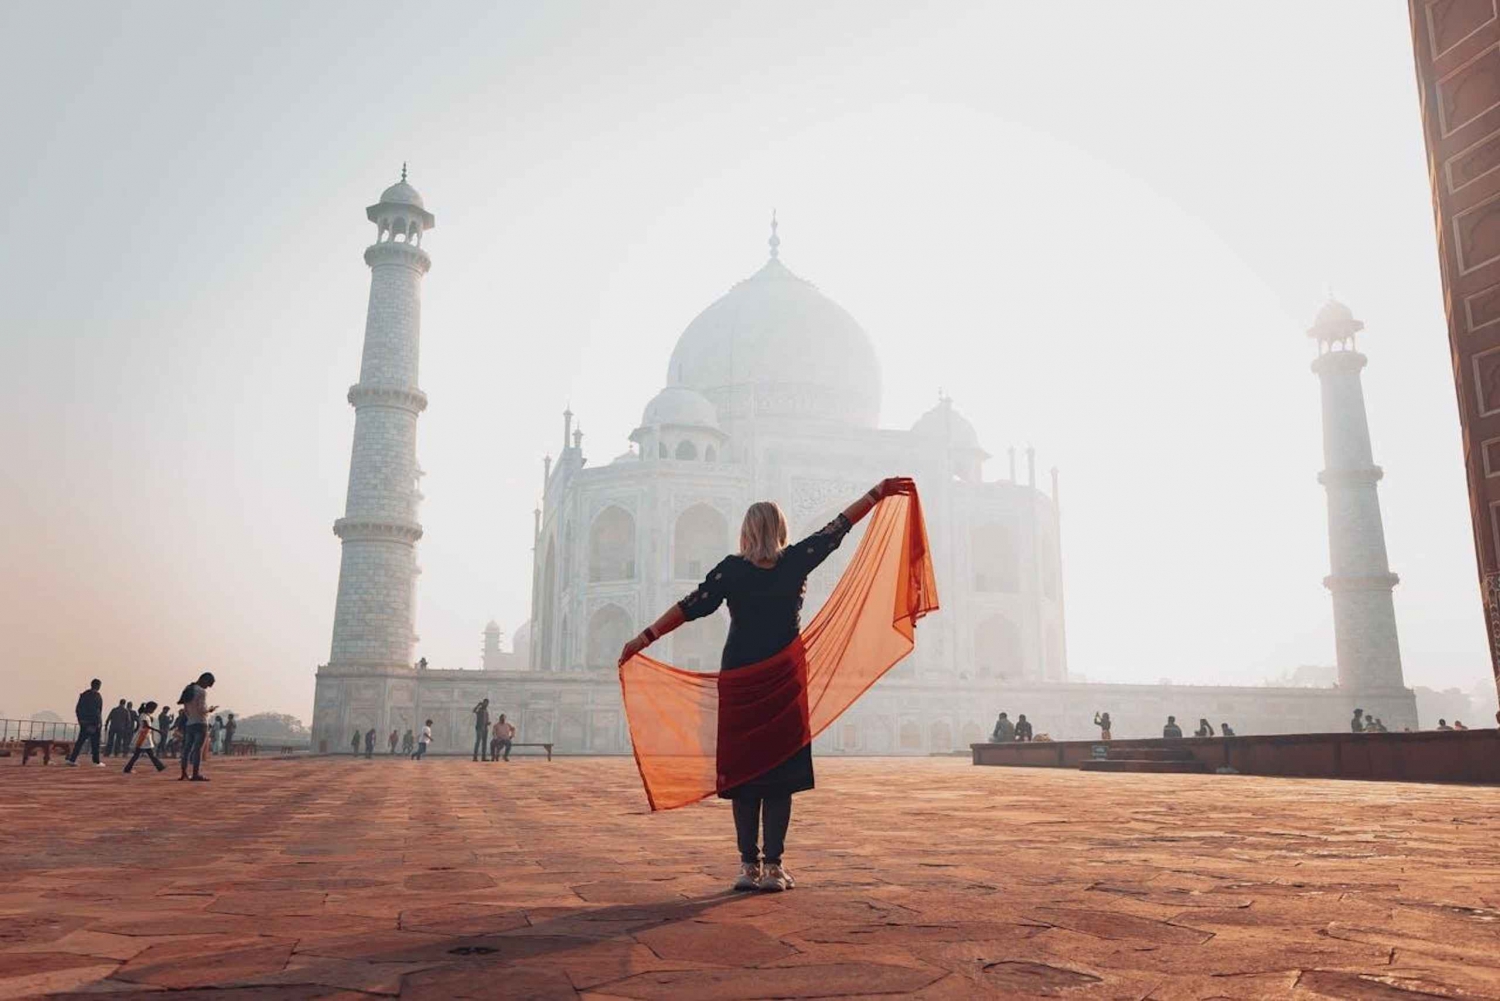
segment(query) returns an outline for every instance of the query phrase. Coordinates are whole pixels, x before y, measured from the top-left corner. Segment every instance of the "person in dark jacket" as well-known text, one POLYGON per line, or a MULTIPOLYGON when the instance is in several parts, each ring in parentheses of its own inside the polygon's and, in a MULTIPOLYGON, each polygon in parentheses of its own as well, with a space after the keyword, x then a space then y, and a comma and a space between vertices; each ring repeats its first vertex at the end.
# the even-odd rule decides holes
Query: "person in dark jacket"
POLYGON ((104 757, 112 757, 118 754, 123 754, 127 745, 127 736, 129 732, 129 715, 126 700, 121 699, 116 706, 112 708, 105 719, 104 731, 105 735, 104 757))
POLYGON ((104 767, 100 757, 100 732, 102 725, 102 696, 100 692, 103 683, 98 679, 92 679, 90 688, 79 695, 75 708, 75 715, 79 728, 78 737, 67 759, 69 766, 76 766, 76 759, 86 742, 90 745, 92 759, 95 766, 104 767))
POLYGON ((366 759, 372 759, 376 738, 376 731, 373 726, 364 734, 364 751, 366 759))
POLYGON ((1163 737, 1167 739, 1179 739, 1183 737, 1183 733, 1176 721, 1175 716, 1169 715, 1166 723, 1163 728, 1163 737))
POLYGON ((1033 741, 1033 726, 1024 713, 1019 715, 1015 724, 1015 741, 1028 742, 1033 741))

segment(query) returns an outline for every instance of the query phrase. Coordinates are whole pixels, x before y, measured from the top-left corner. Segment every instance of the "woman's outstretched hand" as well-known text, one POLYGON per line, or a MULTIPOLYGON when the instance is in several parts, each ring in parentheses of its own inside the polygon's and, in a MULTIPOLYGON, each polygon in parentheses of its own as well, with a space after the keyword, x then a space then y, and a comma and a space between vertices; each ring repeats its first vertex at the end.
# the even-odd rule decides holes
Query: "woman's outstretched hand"
POLYGON ((914 480, 909 477, 888 477, 880 482, 877 487, 878 494, 882 498, 895 495, 912 495, 916 493, 916 486, 914 480))
POLYGON ((644 650, 649 644, 643 635, 638 634, 625 644, 620 655, 619 662, 621 664, 628 660, 636 654, 644 650))

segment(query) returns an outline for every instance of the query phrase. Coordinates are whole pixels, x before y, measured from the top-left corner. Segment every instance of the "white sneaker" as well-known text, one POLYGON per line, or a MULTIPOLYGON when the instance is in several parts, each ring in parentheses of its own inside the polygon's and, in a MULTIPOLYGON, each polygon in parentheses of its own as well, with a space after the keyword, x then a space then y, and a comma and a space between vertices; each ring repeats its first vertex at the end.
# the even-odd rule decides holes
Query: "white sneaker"
POLYGON ((96 767, 107 767, 102 761, 100 762, 95 762, 94 765, 96 767))
POLYGON ((791 875, 782 868, 780 864, 774 863, 765 863, 758 884, 758 889, 767 892, 779 892, 795 888, 795 883, 791 875))
POLYGON ((733 885, 733 889, 737 891, 752 891, 760 888, 762 871, 759 863, 742 863, 739 875, 733 885))

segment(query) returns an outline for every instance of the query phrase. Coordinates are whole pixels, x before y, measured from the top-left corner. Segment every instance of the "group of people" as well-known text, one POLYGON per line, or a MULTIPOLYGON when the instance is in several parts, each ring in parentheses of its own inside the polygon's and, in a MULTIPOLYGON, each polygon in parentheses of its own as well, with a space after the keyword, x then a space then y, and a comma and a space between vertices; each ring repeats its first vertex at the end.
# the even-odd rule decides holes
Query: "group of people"
MULTIPOLYGON (((473 761, 508 761, 516 731, 502 712, 492 724, 489 715, 489 698, 484 698, 474 707, 475 733, 473 761)), ((400 746, 400 753, 416 760, 423 759, 433 741, 433 720, 427 719, 418 735, 409 728, 403 734, 394 729, 389 732, 386 741, 389 756, 394 756, 400 746)), ((355 730, 350 743, 352 753, 359 756, 362 748, 365 758, 373 758, 378 733, 373 727, 366 731, 355 730)))
POLYGON ((1371 715, 1366 715, 1362 708, 1355 708, 1350 722, 1351 732, 1360 733, 1364 732, 1375 733, 1391 732, 1382 720, 1371 715))
POLYGON ((209 781, 202 773, 203 760, 210 750, 232 747, 235 725, 233 713, 228 713, 228 721, 218 716, 208 719, 219 707, 207 705, 207 690, 215 684, 214 674, 205 672, 184 688, 176 704, 182 708, 174 715, 168 706, 159 707, 156 701, 143 701, 138 706, 123 699, 104 716, 101 679, 93 679, 88 689, 80 693, 74 710, 79 729, 75 743, 66 760, 68 765, 76 767, 79 754, 88 746, 95 766, 102 767, 100 740, 102 730, 106 737, 105 757, 131 753, 123 771, 128 774, 144 754, 160 773, 167 768, 157 753, 159 747, 165 754, 180 753, 181 780, 209 781))
MULTIPOLYGON (((1199 724, 1193 736, 1197 738, 1204 738, 1213 737, 1220 734, 1226 737, 1231 737, 1236 735, 1232 727, 1226 722, 1221 722, 1219 734, 1217 734, 1213 725, 1205 718, 1200 718, 1199 724)), ((1170 739, 1181 739, 1184 735, 1182 729, 1177 723, 1175 716, 1169 715, 1163 729, 1163 737, 1170 739)))
POLYGON ((508 761, 516 732, 514 726, 507 721, 504 713, 500 713, 494 723, 490 722, 488 698, 483 698, 473 709, 475 732, 473 760, 508 761), (489 757, 484 754, 487 748, 489 757))
POLYGON ((1033 727, 1023 712, 1014 722, 1010 720, 1006 711, 1000 711, 990 739, 992 743, 998 743, 1016 741, 1033 741, 1033 727))

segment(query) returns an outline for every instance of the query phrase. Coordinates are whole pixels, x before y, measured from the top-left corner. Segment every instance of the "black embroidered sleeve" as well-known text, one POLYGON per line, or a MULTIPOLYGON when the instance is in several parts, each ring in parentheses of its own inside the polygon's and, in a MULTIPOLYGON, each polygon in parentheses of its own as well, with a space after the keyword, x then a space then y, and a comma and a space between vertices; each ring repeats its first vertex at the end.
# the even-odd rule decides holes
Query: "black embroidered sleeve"
POLYGON ((699 619, 711 614, 718 609, 726 598, 729 582, 726 576, 728 568, 726 559, 711 569, 700 586, 677 603, 688 621, 699 619))
POLYGON ((802 574, 809 573, 818 566, 837 549, 851 529, 853 524, 842 512, 822 528, 790 547, 783 558, 791 561, 802 574))

